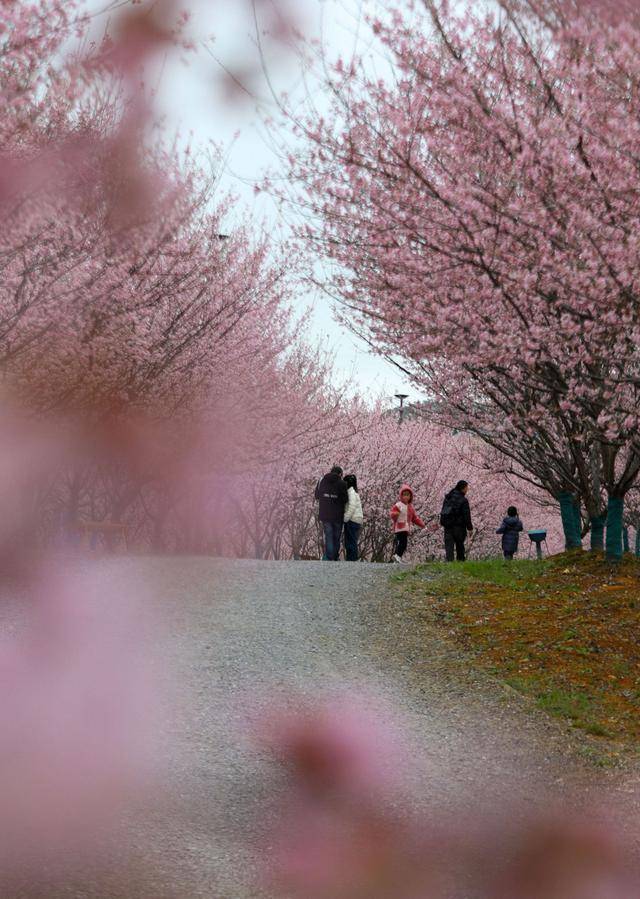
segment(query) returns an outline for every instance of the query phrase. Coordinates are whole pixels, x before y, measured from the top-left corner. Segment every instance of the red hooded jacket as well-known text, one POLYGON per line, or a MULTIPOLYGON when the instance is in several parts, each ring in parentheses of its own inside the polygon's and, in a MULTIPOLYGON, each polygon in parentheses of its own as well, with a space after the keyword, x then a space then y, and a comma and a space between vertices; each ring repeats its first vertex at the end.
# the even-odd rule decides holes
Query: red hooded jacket
POLYGON ((421 528, 425 527, 423 520, 418 516, 412 503, 413 497, 413 491, 408 484, 403 484, 400 488, 398 500, 391 509, 390 516, 393 522, 394 532, 410 532, 413 524, 421 528), (405 506, 401 499, 402 493, 407 490, 411 495, 410 503, 405 506))

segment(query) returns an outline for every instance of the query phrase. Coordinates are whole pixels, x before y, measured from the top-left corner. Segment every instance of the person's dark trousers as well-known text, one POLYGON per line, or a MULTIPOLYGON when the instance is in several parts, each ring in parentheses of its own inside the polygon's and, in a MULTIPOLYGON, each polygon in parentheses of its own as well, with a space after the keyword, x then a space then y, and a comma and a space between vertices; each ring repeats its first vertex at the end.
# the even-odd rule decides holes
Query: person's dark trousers
POLYGON ((324 521, 323 525, 325 548, 324 560, 331 561, 337 561, 339 557, 343 524, 342 522, 328 522, 324 521))
POLYGON ((394 549, 394 554, 402 558, 407 548, 408 540, 408 532, 404 531, 400 531, 395 534, 394 549))
POLYGON ((504 558, 507 560, 513 560, 514 556, 514 553, 512 552, 508 552, 504 551, 504 558))
POLYGON ((358 541, 361 524, 349 521, 344 523, 344 537, 345 555, 346 561, 358 561, 358 541))
POLYGON ((465 561, 465 551, 466 527, 445 528, 444 539, 446 555, 446 559, 449 563, 454 561, 454 554, 458 561, 465 561))

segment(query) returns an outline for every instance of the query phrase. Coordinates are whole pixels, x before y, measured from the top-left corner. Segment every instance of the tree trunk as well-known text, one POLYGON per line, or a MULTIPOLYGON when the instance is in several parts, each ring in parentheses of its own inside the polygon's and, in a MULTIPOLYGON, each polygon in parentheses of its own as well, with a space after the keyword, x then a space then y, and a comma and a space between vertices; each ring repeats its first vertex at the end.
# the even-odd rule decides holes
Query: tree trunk
POLYGON ((597 515, 590 518, 591 530, 591 536, 590 547, 592 551, 604 551, 604 530, 606 522, 606 515, 597 515))
POLYGON ((618 561, 622 558, 623 544, 622 538, 624 501, 622 497, 609 496, 608 501, 606 536, 606 558, 612 561, 618 561))
POLYGON ((575 529, 581 548, 582 544, 582 521, 580 505, 580 501, 579 497, 575 497, 573 503, 573 509, 575 524, 575 529))
POLYGON ((581 539, 580 530, 576 525, 575 500, 573 494, 566 492, 561 492, 558 497, 565 540, 565 550, 571 550, 581 548, 581 539))

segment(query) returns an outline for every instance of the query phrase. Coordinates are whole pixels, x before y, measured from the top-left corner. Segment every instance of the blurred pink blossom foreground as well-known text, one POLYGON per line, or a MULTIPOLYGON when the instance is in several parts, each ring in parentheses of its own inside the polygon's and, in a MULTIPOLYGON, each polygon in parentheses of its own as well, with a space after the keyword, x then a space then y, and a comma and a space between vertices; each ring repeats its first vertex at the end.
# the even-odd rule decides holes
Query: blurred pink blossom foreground
POLYGON ((74 862, 95 848, 149 783, 153 768, 152 737, 156 704, 136 611, 140 585, 130 583, 125 594, 109 585, 106 572, 90 571, 70 577, 59 568, 43 568, 33 589, 28 610, 22 609, 10 632, 0 623, 0 677, 3 687, 0 708, 0 794, 2 798, 2 838, 0 842, 0 882, 25 868, 37 877, 54 861, 59 866, 67 854, 74 862))
POLYGON ((267 879, 286 895, 310 899, 538 899, 629 899, 640 894, 640 882, 633 857, 623 837, 599 808, 582 815, 554 808, 534 814, 516 806, 500 809, 475 807, 473 796, 467 797, 466 810, 445 820, 434 810, 417 812, 400 790, 401 775, 410 758, 382 718, 367 711, 372 703, 355 695, 272 716, 272 725, 263 739, 285 768, 288 787, 270 850, 267 879))

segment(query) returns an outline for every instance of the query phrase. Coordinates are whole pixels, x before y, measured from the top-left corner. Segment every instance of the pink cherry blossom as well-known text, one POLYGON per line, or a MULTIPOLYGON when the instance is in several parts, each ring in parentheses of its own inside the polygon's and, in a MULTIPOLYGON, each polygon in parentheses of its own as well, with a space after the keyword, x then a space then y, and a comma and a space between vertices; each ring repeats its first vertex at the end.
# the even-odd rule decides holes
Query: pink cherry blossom
MULTIPOLYGON (((391 58, 394 74, 385 80, 371 78, 363 62, 352 79, 333 79, 334 113, 322 122, 315 115, 295 126, 307 149, 292 167, 300 201, 315 224, 310 245, 331 259, 329 290, 346 305, 351 324, 382 352, 398 359, 439 410, 436 420, 473 432, 506 455, 554 497, 577 495, 593 519, 602 514, 606 498, 624 497, 640 471, 633 421, 640 423, 636 350, 639 338, 636 229, 636 94, 625 87, 637 78, 640 32, 634 27, 620 28, 579 4, 501 2, 500 10, 478 11, 471 5, 427 2, 424 15, 400 5, 391 18, 373 25, 391 58)), ((307 221, 299 233, 306 240, 307 221)))

